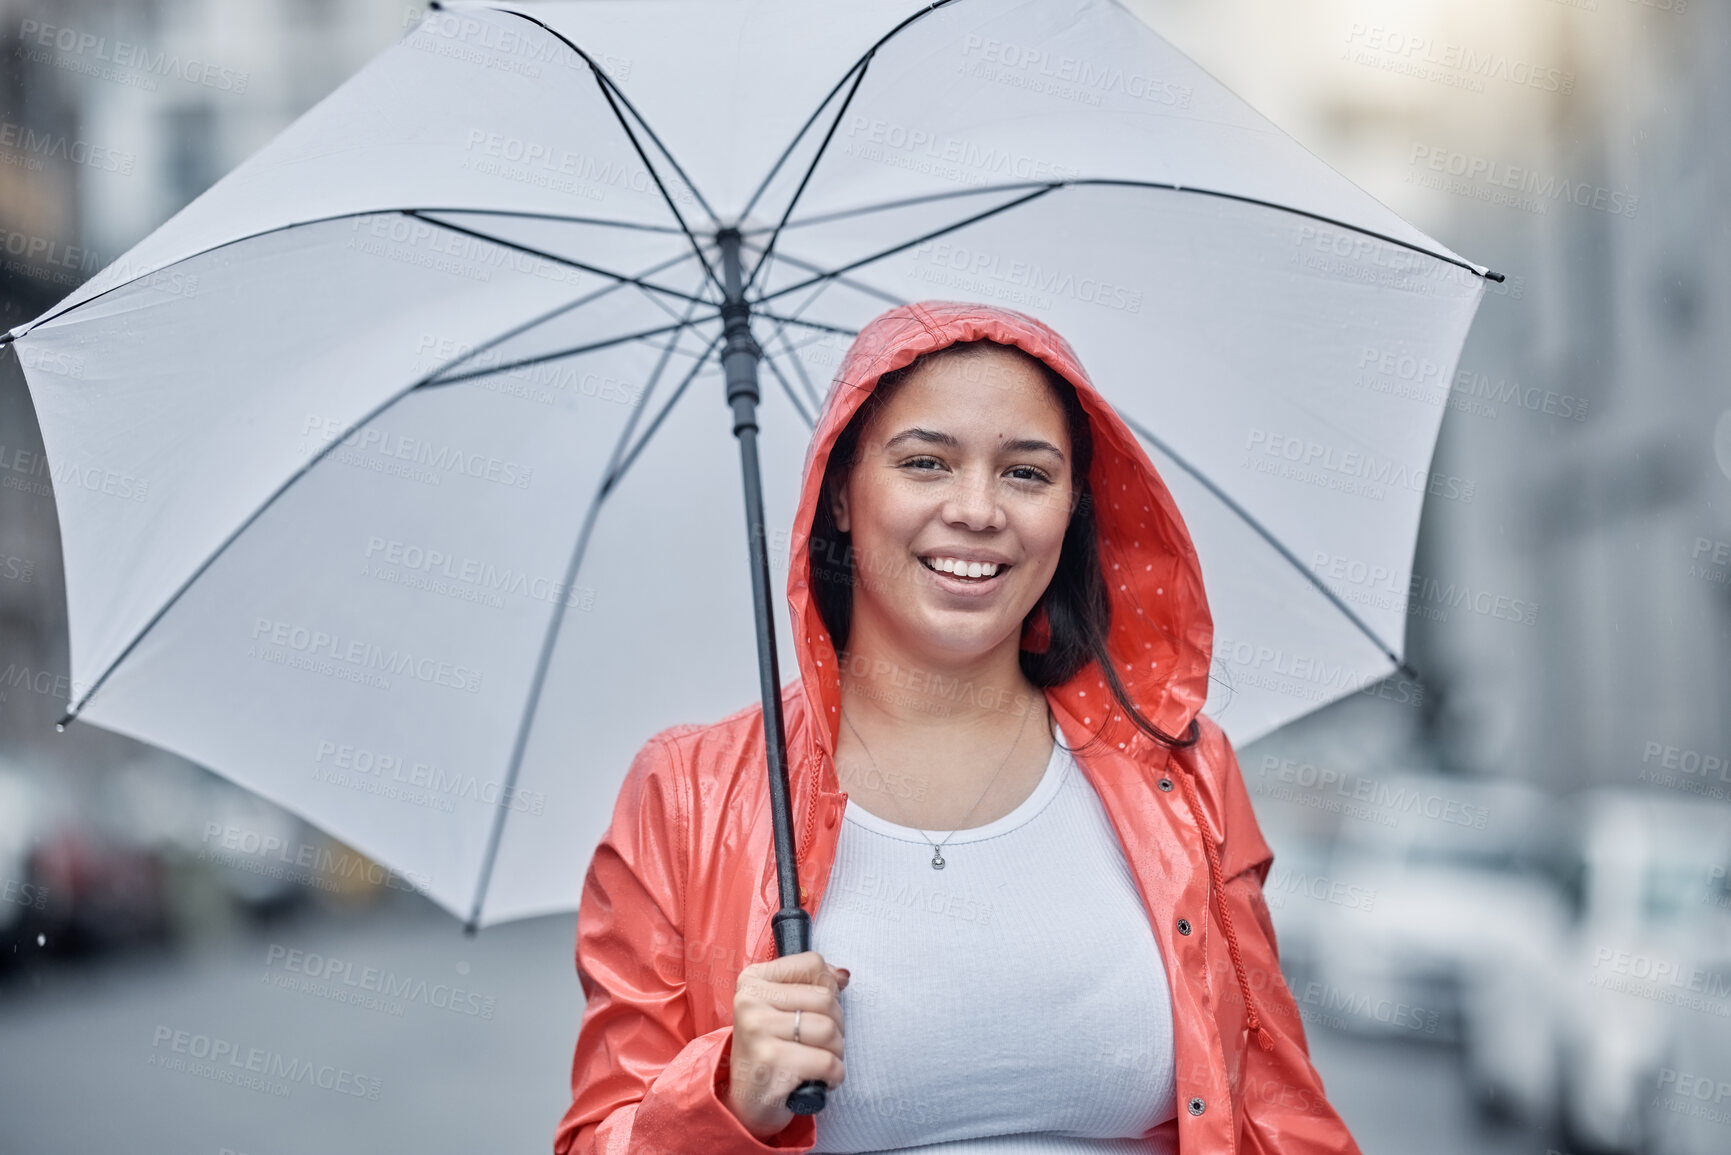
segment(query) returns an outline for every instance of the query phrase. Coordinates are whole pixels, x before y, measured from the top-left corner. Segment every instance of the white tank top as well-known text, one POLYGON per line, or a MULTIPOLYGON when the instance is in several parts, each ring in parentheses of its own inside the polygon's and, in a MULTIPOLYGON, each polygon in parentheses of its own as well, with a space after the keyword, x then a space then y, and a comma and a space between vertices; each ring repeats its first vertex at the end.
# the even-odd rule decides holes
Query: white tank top
POLYGON ((918 1152, 922 1155, 1126 1155, 1176 1151, 1141 1137, 1177 1114, 1171 996, 1159 949, 1121 845, 1094 788, 1060 740, 1037 788, 1013 811, 986 825, 958 832, 926 831, 943 848, 944 870, 933 870, 931 844, 912 828, 889 822, 848 801, 831 876, 813 923, 812 944, 830 964, 850 969, 850 983, 840 996, 844 1014, 846 1079, 816 1117, 815 1153, 918 1152))

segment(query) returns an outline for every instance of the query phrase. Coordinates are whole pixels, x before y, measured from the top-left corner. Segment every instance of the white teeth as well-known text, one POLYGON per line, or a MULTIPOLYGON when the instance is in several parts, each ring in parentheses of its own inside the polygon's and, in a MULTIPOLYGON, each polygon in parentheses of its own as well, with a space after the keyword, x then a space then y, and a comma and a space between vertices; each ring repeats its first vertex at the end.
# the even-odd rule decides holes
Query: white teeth
POLYGON ((1000 567, 999 563, 987 562, 968 562, 953 558, 941 557, 927 559, 927 564, 933 569, 958 576, 977 579, 984 577, 988 578, 996 575, 1000 567))

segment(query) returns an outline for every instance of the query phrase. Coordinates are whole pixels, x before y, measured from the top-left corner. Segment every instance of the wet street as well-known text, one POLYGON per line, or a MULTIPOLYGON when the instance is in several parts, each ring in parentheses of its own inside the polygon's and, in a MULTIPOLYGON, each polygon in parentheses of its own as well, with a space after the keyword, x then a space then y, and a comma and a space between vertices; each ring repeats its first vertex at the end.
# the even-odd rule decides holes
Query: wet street
MULTIPOLYGON (((259 1155, 379 1155, 382 1151, 432 1155, 546 1151, 569 1095, 567 1074, 583 1002, 571 960, 573 915, 507 924, 467 940, 456 922, 414 899, 339 916, 321 912, 288 917, 184 956, 167 954, 11 971, 0 984, 0 1083, 6 1088, 0 1119, 0 1155, 47 1155, 101 1151, 259 1155)), ((1475 1129, 1450 1049, 1399 1043, 1373 1043, 1315 1029, 1311 1047, 1329 1093, 1367 1155, 1545 1154, 1544 1139, 1475 1129)))

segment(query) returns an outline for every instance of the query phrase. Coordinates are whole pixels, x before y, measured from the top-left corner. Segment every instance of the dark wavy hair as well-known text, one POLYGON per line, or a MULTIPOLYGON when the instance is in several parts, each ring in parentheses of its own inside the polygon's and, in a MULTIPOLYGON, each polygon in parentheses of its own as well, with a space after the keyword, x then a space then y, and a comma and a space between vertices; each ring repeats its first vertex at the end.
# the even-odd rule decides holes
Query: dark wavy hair
MULTIPOLYGON (((1073 385, 1049 364, 1016 346, 987 340, 955 343, 921 355, 905 367, 884 374, 838 436, 828 459, 808 542, 812 593, 839 656, 845 652, 850 634, 855 570, 851 534, 838 529, 832 511, 833 498, 860 459, 862 433, 899 389, 920 370, 941 360, 976 357, 996 348, 1009 351, 1036 366, 1064 413, 1072 449, 1071 473, 1076 500, 1061 547, 1060 558, 1049 585, 1024 620, 1024 628, 1044 610, 1051 640, 1045 652, 1020 650, 1019 665, 1029 681, 1043 689, 1063 684, 1093 660, 1117 703, 1138 728, 1163 745, 1179 749, 1196 744, 1200 734, 1195 722, 1182 740, 1164 732, 1136 708, 1115 671, 1108 649, 1111 607, 1100 563, 1093 501, 1088 480, 1094 451, 1090 422, 1073 385)), ((1104 733, 1104 724, 1087 745, 1104 733)))

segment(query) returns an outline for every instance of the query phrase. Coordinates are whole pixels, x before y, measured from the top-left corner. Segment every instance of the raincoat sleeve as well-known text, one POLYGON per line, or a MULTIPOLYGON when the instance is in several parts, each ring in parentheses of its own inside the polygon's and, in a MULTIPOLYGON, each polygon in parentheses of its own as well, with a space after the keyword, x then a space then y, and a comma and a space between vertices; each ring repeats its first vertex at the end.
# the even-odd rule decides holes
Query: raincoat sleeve
POLYGON ((609 829, 598 844, 584 881, 579 910, 575 964, 587 1001, 578 1036, 572 1071, 573 1101, 556 1130, 555 1155, 687 1155, 692 1152, 723 1155, 808 1149, 815 1144, 815 1120, 799 1115, 767 1144, 754 1137, 722 1102, 732 1037, 731 1024, 694 1037, 685 979, 683 933, 688 856, 689 789, 676 746, 664 732, 647 743, 633 761, 619 795, 609 829))
POLYGON ((1226 899, 1262 1025, 1273 1035, 1274 1048, 1265 1052, 1252 1038, 1245 1041, 1236 1091, 1239 1099, 1237 1149, 1241 1155, 1362 1155, 1344 1122, 1326 1098, 1320 1075, 1311 1063, 1302 1018, 1280 969, 1276 934, 1262 889, 1274 857, 1262 834, 1234 752, 1228 739, 1212 721, 1204 718, 1204 763, 1210 770, 1226 833, 1221 850, 1226 899))

